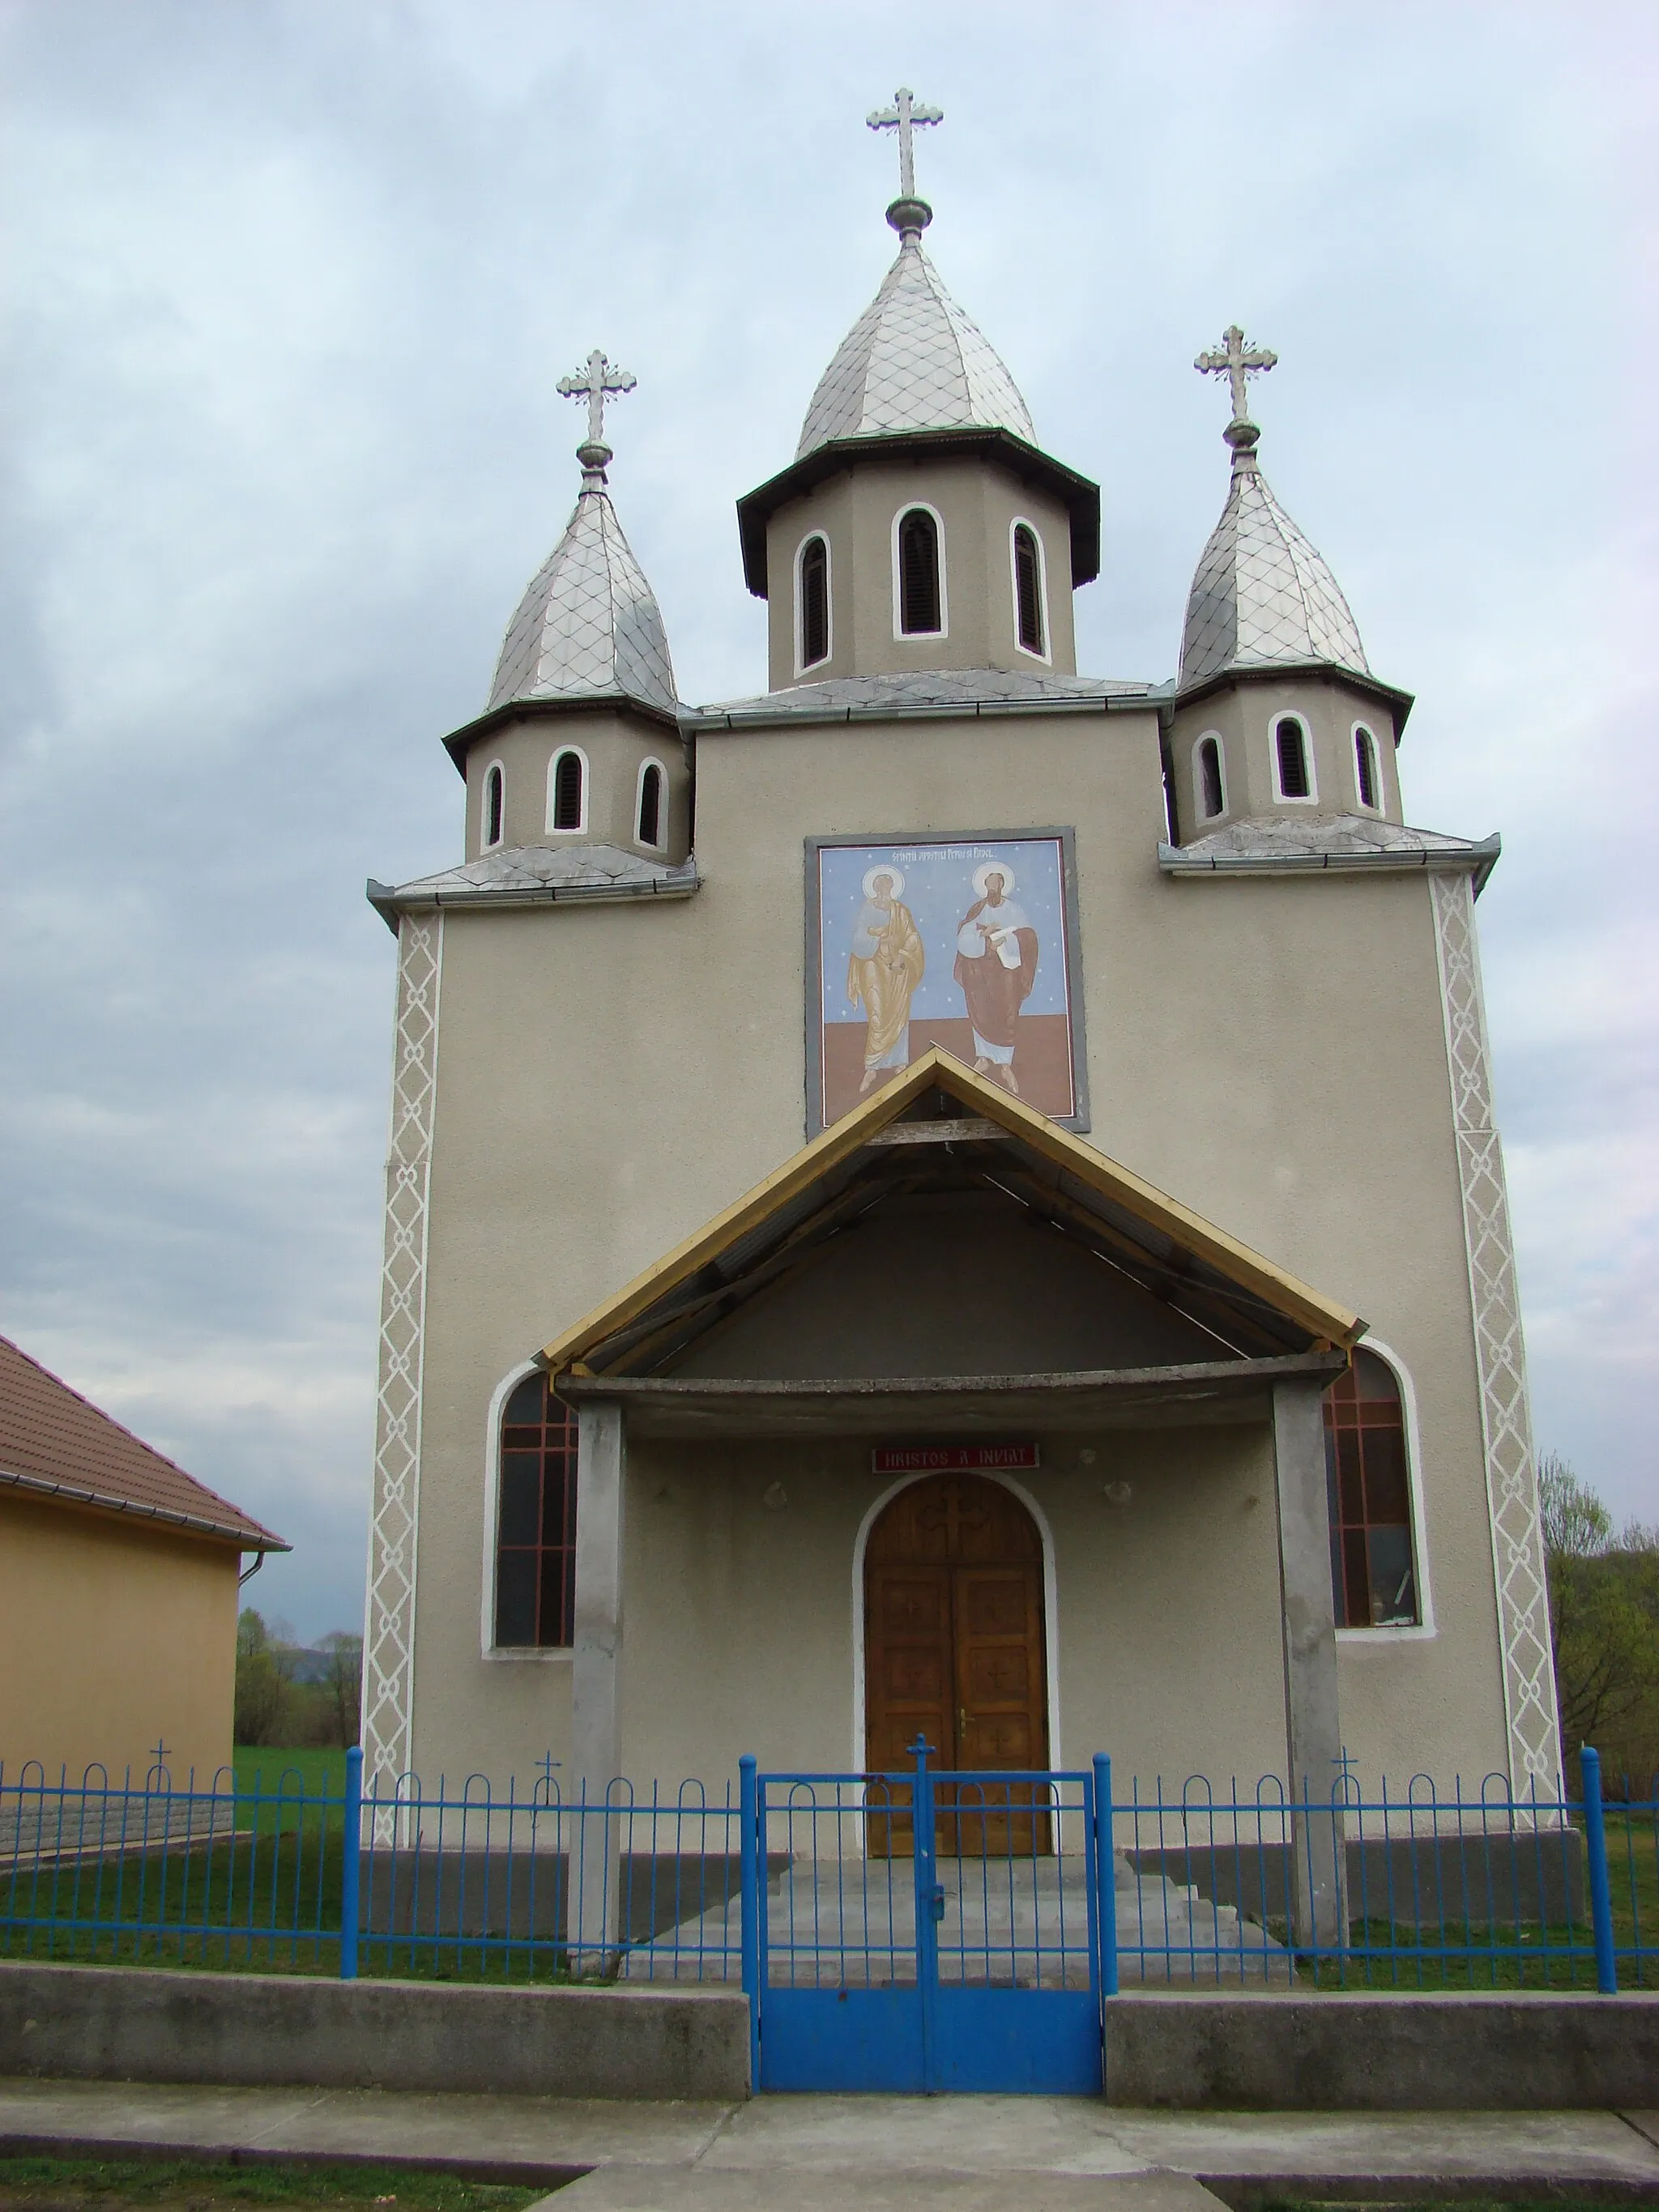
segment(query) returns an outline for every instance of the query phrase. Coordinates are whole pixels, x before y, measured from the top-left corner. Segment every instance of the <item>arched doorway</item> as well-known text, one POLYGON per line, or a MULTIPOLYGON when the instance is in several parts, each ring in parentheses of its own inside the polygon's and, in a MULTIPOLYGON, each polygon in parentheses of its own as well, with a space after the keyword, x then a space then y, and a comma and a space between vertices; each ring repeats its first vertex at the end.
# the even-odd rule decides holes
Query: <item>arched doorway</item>
MULTIPOLYGON (((1019 1499, 1000 1484, 975 1476, 950 1474, 912 1484, 893 1498, 870 1530, 865 1558, 866 1762, 872 1771, 902 1771, 911 1764, 905 1747, 921 1733, 936 1747, 935 1769, 1046 1769, 1048 1752, 1042 1540, 1036 1523, 1019 1499)), ((982 1786, 962 1799, 947 1785, 940 1790, 938 1849, 949 1856, 1049 1849, 1048 1819, 1012 1810, 1030 1794, 1017 1788, 994 1792, 1002 1809, 994 1811, 982 1786)), ((872 1834, 872 1849, 908 1853, 910 1848, 908 1820, 896 1816, 888 1841, 872 1834)))

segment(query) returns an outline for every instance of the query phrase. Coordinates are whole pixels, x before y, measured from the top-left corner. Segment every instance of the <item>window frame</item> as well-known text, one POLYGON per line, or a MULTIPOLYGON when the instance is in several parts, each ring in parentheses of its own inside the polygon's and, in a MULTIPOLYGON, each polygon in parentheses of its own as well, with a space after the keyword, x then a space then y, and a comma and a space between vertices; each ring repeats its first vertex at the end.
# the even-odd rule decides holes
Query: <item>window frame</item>
POLYGON ((1386 812, 1386 792, 1383 777, 1381 745, 1375 731, 1369 723, 1356 720, 1352 726, 1352 769, 1355 799, 1360 812, 1379 816, 1386 812), (1362 744, 1369 744, 1374 797, 1369 804, 1364 799, 1360 777, 1360 755, 1362 744))
POLYGON ((909 499, 895 511, 890 526, 890 545, 893 638, 901 645, 949 639, 949 617, 945 522, 939 510, 927 500, 909 499), (902 629, 902 596, 900 557, 900 531, 904 518, 915 511, 929 514, 934 524, 939 594, 939 627, 930 631, 909 631, 902 629))
POLYGON ((833 599, 833 552, 827 531, 816 526, 803 536, 796 550, 794 564, 794 672, 797 677, 804 676, 809 669, 822 669, 832 659, 835 648, 833 599), (807 550, 815 541, 823 544, 824 553, 824 580, 826 649, 823 656, 808 662, 805 656, 805 624, 804 565, 807 550))
POLYGON ((1400 1395, 1411 1519, 1410 1534, 1419 1614, 1418 1623, 1393 1626, 1336 1626, 1338 1644, 1366 1643, 1389 1644, 1434 1639, 1437 1633, 1428 1553, 1417 1398, 1411 1374, 1402 1358, 1388 1345, 1368 1332, 1356 1348, 1376 1354, 1391 1371, 1400 1395))
POLYGON ((480 1624, 480 1656, 490 1663, 571 1664, 574 1646, 499 1645, 495 1641, 495 1583, 501 1493, 501 1441, 505 1410, 513 1393, 521 1382, 541 1371, 539 1362, 532 1359, 519 1363, 503 1376, 492 1394, 488 1409, 483 1497, 483 1554, 480 1624))
POLYGON ((1316 805, 1318 802, 1318 780, 1311 731, 1307 717, 1297 709, 1282 708, 1274 710, 1268 720, 1268 734, 1271 774, 1275 803, 1285 805, 1316 805), (1279 725, 1286 720, 1294 723, 1301 733, 1303 758, 1309 789, 1304 795, 1286 794, 1282 787, 1279 734, 1279 725))
POLYGON ((1046 548, 1042 532, 1030 517, 1018 514, 1011 519, 1009 528, 1010 575, 1014 649, 1043 665, 1053 666, 1052 628, 1048 587, 1046 548), (1036 652, 1025 645, 1021 638, 1018 552, 1018 532, 1023 529, 1029 532, 1036 548, 1039 624, 1044 642, 1043 649, 1036 652))
POLYGON ((505 843, 506 817, 505 763, 498 757, 490 762, 484 773, 481 792, 479 824, 480 854, 502 848, 505 843), (500 828, 497 836, 491 839, 488 835, 490 808, 489 794, 492 779, 499 779, 500 794, 500 828))
POLYGON ((665 764, 656 757, 649 755, 641 762, 637 775, 634 813, 635 842, 648 851, 660 853, 667 850, 670 793, 665 764), (646 776, 653 769, 659 775, 658 838, 649 842, 640 832, 640 823, 646 776))
POLYGON ((1190 763, 1194 811, 1194 826, 1207 825, 1224 819, 1230 811, 1224 741, 1219 731, 1212 728, 1202 732, 1193 744, 1190 763), (1202 763, 1203 748, 1211 742, 1215 744, 1221 801, 1220 808, 1212 814, 1206 809, 1202 763))
POLYGON ((567 742, 556 747, 550 757, 547 772, 545 815, 545 834, 575 836, 586 834, 591 805, 592 779, 591 764, 584 749, 575 744, 567 742), (568 756, 576 757, 581 771, 581 804, 577 824, 560 826, 556 823, 557 772, 560 762, 568 756))

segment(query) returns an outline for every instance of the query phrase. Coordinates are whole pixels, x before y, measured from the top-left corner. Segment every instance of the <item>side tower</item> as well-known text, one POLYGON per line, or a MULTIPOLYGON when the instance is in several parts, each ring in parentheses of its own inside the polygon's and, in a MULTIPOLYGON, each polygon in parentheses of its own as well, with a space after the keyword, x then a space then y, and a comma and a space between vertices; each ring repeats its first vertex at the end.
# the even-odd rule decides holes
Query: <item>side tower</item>
MULTIPOLYGON (((1507 1768, 1516 1791, 1556 1787, 1560 1759, 1521 1314, 1485 1023, 1474 905, 1500 854, 1497 836, 1475 842, 1407 824, 1398 769, 1399 744, 1413 698, 1373 675, 1351 609, 1329 567, 1279 503, 1256 458, 1261 433, 1247 411, 1248 380, 1276 364, 1235 325, 1194 366, 1230 383, 1231 475, 1224 511, 1200 556, 1188 599, 1177 678, 1162 720, 1172 842, 1158 853, 1165 877, 1294 881, 1318 903, 1290 933, 1253 935, 1262 901, 1232 919, 1278 979, 1287 1015, 1278 1045, 1301 1056, 1280 1109, 1293 1125, 1299 1093, 1333 1128, 1327 1150, 1330 1190, 1352 1200, 1353 1274, 1378 1337, 1414 1343, 1420 1392, 1429 1401, 1472 1364, 1491 1540, 1507 1768), (1426 1224, 1407 1225, 1437 1183, 1449 1113, 1467 1291, 1468 1339, 1424 1327, 1446 1286, 1426 1224), (1437 979, 1447 1084, 1430 1103, 1411 1080, 1429 1068, 1427 1041, 1409 1043, 1405 1008, 1422 1002, 1418 969, 1437 979), (1376 1160, 1396 1144, 1407 1170, 1386 1233, 1388 1175, 1376 1160), (1368 879, 1388 904, 1359 908, 1336 889, 1368 879), (1370 1006, 1383 1051, 1352 1033, 1370 1006), (1400 1269, 1382 1255, 1400 1246, 1400 1269)), ((1355 1406, 1328 1415, 1334 1589, 1339 1632, 1387 1636, 1398 1620, 1427 1626, 1420 1531, 1411 1506, 1378 1504, 1393 1477, 1371 1478, 1364 1456, 1367 1376, 1386 1395, 1397 1388, 1375 1354, 1356 1366, 1355 1406), (1399 1607, 1395 1569, 1416 1577, 1399 1607)), ((1432 1471, 1462 1457, 1461 1416, 1437 1438, 1436 1416, 1424 1413, 1422 1452, 1432 1471)), ((1460 1626, 1480 1604, 1473 1553, 1447 1580, 1460 1626)), ((1351 1700, 1364 1735, 1366 1691, 1351 1700)), ((1273 1153, 1297 1153, 1276 1131, 1273 1153)))

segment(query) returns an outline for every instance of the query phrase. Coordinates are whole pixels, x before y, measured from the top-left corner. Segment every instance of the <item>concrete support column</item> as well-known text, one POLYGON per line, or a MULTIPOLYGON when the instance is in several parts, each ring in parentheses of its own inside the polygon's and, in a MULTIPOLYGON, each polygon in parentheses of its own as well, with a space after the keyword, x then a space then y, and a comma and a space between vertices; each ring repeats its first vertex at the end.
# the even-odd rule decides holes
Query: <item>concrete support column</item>
POLYGON ((1296 1380, 1274 1384, 1273 1435, 1280 1580, 1288 1772, 1296 1806, 1292 1824, 1294 1939, 1300 1943, 1335 1944, 1346 1939, 1346 1859, 1340 1813, 1332 1806, 1342 1769, 1322 1385, 1318 1380, 1296 1380))
POLYGON ((591 1401, 579 1407, 573 1702, 573 1776, 586 1810, 572 1823, 568 1922, 576 1972, 603 1972, 619 1941, 622 1838, 625 1812, 617 1783, 622 1769, 620 1675, 623 1654, 625 1447, 623 1408, 616 1402, 591 1401))

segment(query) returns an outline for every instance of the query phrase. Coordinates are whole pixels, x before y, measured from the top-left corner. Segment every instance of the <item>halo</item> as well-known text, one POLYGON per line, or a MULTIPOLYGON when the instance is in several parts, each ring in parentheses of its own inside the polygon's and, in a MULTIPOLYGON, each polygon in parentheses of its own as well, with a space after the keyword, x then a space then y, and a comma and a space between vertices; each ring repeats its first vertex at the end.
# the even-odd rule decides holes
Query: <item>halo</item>
POLYGON ((1006 897, 1017 888, 1017 878, 1012 868, 1000 860, 993 860, 986 863, 975 871, 972 879, 974 889, 981 898, 987 896, 987 880, 990 872, 999 872, 1003 879, 1003 893, 1006 897))
POLYGON ((862 880, 863 895, 867 899, 875 896, 873 886, 876 881, 884 877, 890 878, 892 884, 891 896, 896 898, 902 894, 905 885, 905 879, 902 871, 888 864, 878 864, 866 872, 862 880))

